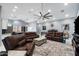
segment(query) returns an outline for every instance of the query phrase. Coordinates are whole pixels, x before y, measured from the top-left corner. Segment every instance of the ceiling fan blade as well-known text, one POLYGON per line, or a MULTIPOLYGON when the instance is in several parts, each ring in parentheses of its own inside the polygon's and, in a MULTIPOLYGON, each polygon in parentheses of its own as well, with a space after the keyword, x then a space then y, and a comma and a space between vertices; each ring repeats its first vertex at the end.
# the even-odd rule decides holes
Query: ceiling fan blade
POLYGON ((52 17, 54 15, 47 15, 49 16, 44 16, 44 18, 48 17, 52 17))
POLYGON ((49 12, 44 15, 45 16, 47 15, 50 14, 49 12))
POLYGON ((45 16, 48 17, 52 17, 54 15, 47 15, 49 16, 45 16))

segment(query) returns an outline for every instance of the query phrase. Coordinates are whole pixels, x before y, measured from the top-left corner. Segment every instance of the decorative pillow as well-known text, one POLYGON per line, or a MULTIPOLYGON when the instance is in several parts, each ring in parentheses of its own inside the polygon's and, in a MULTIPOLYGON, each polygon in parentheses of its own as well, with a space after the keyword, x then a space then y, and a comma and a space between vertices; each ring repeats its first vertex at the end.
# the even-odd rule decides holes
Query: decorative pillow
POLYGON ((26 42, 26 40, 25 39, 21 40, 18 44, 19 46, 23 46, 26 42))

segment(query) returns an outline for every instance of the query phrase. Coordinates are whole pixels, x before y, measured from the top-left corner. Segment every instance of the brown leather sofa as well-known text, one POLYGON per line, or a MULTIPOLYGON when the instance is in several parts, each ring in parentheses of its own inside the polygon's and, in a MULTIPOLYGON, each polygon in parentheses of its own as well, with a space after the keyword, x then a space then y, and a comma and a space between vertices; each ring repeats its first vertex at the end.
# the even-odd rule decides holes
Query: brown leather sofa
POLYGON ((26 38, 27 39, 31 39, 38 38, 40 36, 35 33, 37 32, 26 32, 24 33, 26 38))
POLYGON ((38 38, 40 36, 36 34, 38 33, 34 32, 23 32, 19 33, 13 32, 12 35, 24 34, 25 34, 25 35, 27 39, 31 39, 38 38))
MULTIPOLYGON (((15 35, 9 36, 7 37, 2 40, 4 45, 6 49, 6 51, 11 50, 23 50, 27 51, 26 55, 32 55, 35 45, 32 39, 31 41, 31 38, 26 38, 26 35, 24 34, 17 34, 19 35, 15 35)), ((30 37, 31 37, 31 36, 30 35, 30 37)))
POLYGON ((25 39, 28 39, 28 41, 35 39, 33 38, 38 38, 40 36, 36 34, 38 33, 34 32, 23 32, 25 33, 21 33, 11 34, 13 35, 24 34, 25 35, 25 39))
POLYGON ((63 33, 62 32, 54 31, 49 31, 47 32, 45 37, 49 40, 51 40, 59 42, 63 42, 63 33))

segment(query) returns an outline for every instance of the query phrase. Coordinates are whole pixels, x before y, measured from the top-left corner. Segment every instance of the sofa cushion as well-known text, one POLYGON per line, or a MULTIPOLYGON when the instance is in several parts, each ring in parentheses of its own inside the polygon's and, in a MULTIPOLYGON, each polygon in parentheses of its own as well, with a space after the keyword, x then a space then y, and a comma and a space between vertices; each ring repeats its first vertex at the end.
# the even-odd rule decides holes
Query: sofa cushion
POLYGON ((27 39, 31 39, 39 37, 40 36, 35 33, 37 32, 27 32, 26 31, 25 36, 27 39))
POLYGON ((16 45, 17 42, 18 44, 18 40, 14 40, 16 39, 12 37, 7 37, 3 40, 5 40, 7 47, 9 50, 12 49, 14 49, 16 45))
POLYGON ((32 39, 26 39, 26 42, 32 42, 34 40, 32 39))
POLYGON ((61 32, 56 32, 54 36, 56 37, 60 37, 64 34, 61 32))
POLYGON ((24 46, 19 46, 16 48, 14 49, 17 50, 31 50, 33 46, 33 44, 34 43, 30 42, 23 45, 24 46))
POLYGON ((23 46, 26 42, 26 39, 24 39, 19 42, 18 43, 19 46, 23 46))
POLYGON ((26 50, 27 49, 26 45, 22 46, 19 46, 14 49, 15 50, 26 50))

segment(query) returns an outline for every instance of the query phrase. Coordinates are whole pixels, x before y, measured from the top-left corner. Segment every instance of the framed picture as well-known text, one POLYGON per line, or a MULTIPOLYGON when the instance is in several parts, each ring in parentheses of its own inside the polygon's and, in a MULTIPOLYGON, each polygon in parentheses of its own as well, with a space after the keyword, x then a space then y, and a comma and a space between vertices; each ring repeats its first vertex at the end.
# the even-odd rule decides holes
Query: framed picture
POLYGON ((63 24, 63 29, 65 30, 69 30, 69 24, 63 24))
POLYGON ((42 26, 42 30, 46 30, 46 26, 42 26))

